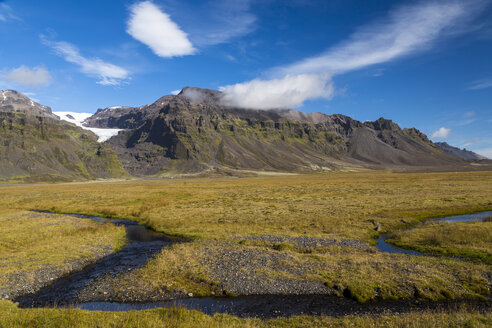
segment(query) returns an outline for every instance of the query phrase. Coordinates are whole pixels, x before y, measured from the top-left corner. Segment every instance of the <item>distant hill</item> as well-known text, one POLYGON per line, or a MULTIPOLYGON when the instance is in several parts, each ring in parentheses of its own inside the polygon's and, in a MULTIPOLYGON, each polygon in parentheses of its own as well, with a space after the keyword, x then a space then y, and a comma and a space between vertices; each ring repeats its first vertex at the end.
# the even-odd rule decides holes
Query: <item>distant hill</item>
POLYGON ((449 154, 462 158, 466 160, 482 160, 487 159, 486 157, 465 149, 461 149, 450 145, 445 142, 436 142, 435 145, 440 149, 449 154))
POLYGON ((125 169, 135 176, 162 176, 185 173, 248 171, 262 171, 305 172, 333 170, 383 169, 411 170, 416 169, 442 170, 466 167, 469 163, 466 159, 447 153, 430 141, 427 136, 414 128, 402 129, 392 121, 382 118, 372 122, 361 122, 340 114, 304 113, 287 109, 255 110, 225 107, 221 103, 222 95, 219 91, 186 87, 177 95, 167 95, 148 105, 137 107, 114 107, 102 109, 85 121, 88 126, 100 128, 117 128, 125 130, 107 141, 115 150, 125 169))
POLYGON ((128 176, 118 160, 116 154, 109 145, 98 143, 97 138, 93 133, 61 120, 53 113, 49 107, 41 105, 22 94, 12 90, 0 91, 0 181, 25 182, 48 181, 67 181, 128 176))

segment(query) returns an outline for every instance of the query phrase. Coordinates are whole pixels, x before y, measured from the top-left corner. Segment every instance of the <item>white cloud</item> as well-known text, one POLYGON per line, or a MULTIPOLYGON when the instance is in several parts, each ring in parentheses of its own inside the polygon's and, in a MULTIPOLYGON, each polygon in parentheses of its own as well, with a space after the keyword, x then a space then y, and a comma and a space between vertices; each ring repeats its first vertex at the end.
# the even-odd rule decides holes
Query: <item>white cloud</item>
POLYGON ((462 23, 474 16, 483 1, 459 1, 455 0, 446 2, 438 1, 425 1, 415 5, 401 7, 390 13, 388 20, 361 27, 348 40, 329 49, 321 55, 305 59, 291 65, 274 69, 273 72, 279 74, 292 74, 326 72, 333 74, 338 74, 372 65, 386 62, 427 49, 441 36, 462 31, 462 23))
POLYGON ((137 40, 145 44, 157 55, 161 57, 170 57, 187 55, 192 54, 196 51, 188 38, 186 33, 182 31, 178 25, 172 21, 169 15, 162 11, 156 5, 149 1, 145 1, 134 4, 131 8, 131 16, 127 23, 127 33, 137 40))
POLYGON ((275 68, 269 71, 272 76, 283 78, 266 81, 257 79, 252 81, 220 88, 225 92, 224 99, 231 105, 260 109, 276 107, 295 107, 301 105, 305 100, 323 97, 329 98, 333 93, 333 86, 328 77, 372 65, 386 62, 430 48, 440 37, 450 34, 463 32, 465 23, 475 16, 483 4, 483 0, 474 0, 464 1, 452 0, 447 2, 437 1, 424 1, 414 5, 402 6, 391 12, 388 18, 384 21, 362 27, 347 40, 329 49, 321 55, 305 59, 291 65, 275 68), (289 85, 293 79, 297 84, 289 85), (300 84, 308 82, 305 86, 300 84))
POLYGON ((492 78, 486 78, 488 79, 483 79, 475 81, 471 83, 470 84, 467 89, 470 90, 477 90, 481 89, 490 88, 492 87, 492 78))
POLYGON ((30 68, 23 65, 19 67, 11 70, 5 77, 12 82, 23 85, 28 86, 39 86, 46 85, 50 84, 52 80, 52 76, 46 68, 42 67, 38 67, 30 68))
POLYGON ((256 79, 248 82, 221 87, 220 89, 224 94, 222 101, 225 105, 229 106, 256 109, 289 108, 301 106, 305 100, 319 98, 330 98, 333 94, 333 86, 328 75, 309 74, 293 75, 288 75, 281 79, 265 80, 256 79))
POLYGON ((96 83, 103 85, 120 85, 124 80, 129 78, 129 72, 125 69, 119 66, 109 63, 98 58, 89 58, 83 57, 75 46, 66 42, 55 42, 47 40, 43 35, 41 39, 44 44, 50 46, 58 55, 62 57, 68 62, 78 65, 83 73, 87 74, 87 75, 96 77, 100 80, 96 83))
POLYGON ((179 90, 174 90, 169 93, 172 95, 177 95, 182 91, 178 89, 179 90))
POLYGON ((443 127, 441 127, 436 131, 431 134, 431 138, 444 139, 446 139, 449 135, 451 131, 451 129, 443 127))

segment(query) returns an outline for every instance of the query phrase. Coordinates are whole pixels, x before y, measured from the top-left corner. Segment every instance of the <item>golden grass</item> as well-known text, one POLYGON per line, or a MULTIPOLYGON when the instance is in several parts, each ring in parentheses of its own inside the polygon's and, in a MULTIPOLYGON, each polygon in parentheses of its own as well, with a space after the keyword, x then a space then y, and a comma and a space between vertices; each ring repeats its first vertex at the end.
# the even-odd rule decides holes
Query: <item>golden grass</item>
MULTIPOLYGON (((215 253, 203 254, 204 245, 216 244, 218 254, 227 245, 263 249, 268 252, 275 252, 272 247, 239 243, 240 236, 265 234, 359 239, 371 244, 379 233, 390 232, 420 223, 424 218, 492 210, 492 172, 424 173, 395 174, 388 172, 362 172, 243 178, 122 181, 0 187, 0 212, 3 218, 14 213, 9 222, 15 233, 36 229, 27 222, 14 220, 15 213, 33 209, 70 213, 92 214, 108 217, 134 219, 164 233, 195 238, 194 242, 166 249, 139 271, 141 284, 150 284, 155 288, 170 286, 205 295, 211 291, 203 285, 209 283, 210 268, 203 264, 202 259, 215 253), (374 220, 383 229, 376 233, 374 220)), ((288 246, 275 251, 289 253, 301 264, 313 264, 313 272, 302 278, 317 279, 352 291, 353 297, 362 301, 376 297, 395 298, 412 295, 433 299, 483 295, 487 293, 486 275, 490 273, 490 266, 453 259, 430 258, 374 253, 359 250, 330 248, 308 255, 288 246)), ((349 326, 353 323, 361 327, 396 326, 477 326, 490 324, 491 317, 468 313, 385 316, 378 318, 301 318, 271 321, 243 320, 227 316, 208 317, 197 312, 180 310, 163 310, 123 313, 92 313, 75 310, 21 310, 6 306, 7 316, 1 316, 0 325, 65 326, 81 327, 92 326, 160 326, 165 319, 172 326, 223 326, 311 326, 322 325, 349 326)), ((22 250, 29 259, 36 251, 37 236, 32 235, 33 248, 22 250)), ((43 227, 52 230, 63 239, 64 233, 57 231, 66 224, 43 227)), ((81 238, 80 245, 96 245, 102 241, 81 238)), ((66 252, 81 257, 83 248, 74 247, 66 252)), ((9 254, 10 248, 1 243, 1 254, 9 254)), ((56 247, 50 250, 49 243, 44 244, 47 257, 56 247)), ((265 274, 281 275, 286 273, 267 270, 265 274)), ((9 263, 6 270, 18 270, 13 263, 9 263)), ((484 244, 484 249, 490 251, 490 244, 484 244)), ((40 233, 40 240, 47 239, 40 233)), ((454 239, 450 245, 458 245, 454 239)))
MULTIPOLYGON (((19 272, 32 271, 46 267, 59 267, 72 260, 83 258, 90 258, 105 248, 117 250, 125 243, 125 232, 123 227, 117 227, 111 224, 103 224, 85 219, 38 213, 20 212, 9 212, 0 213, 0 277, 19 272)), ((0 285, 5 282, 2 278, 0 285)))
POLYGON ((172 234, 209 239, 227 239, 234 235, 255 234, 302 235, 352 238, 372 242, 376 234, 372 220, 379 221, 383 230, 390 231, 415 224, 426 217, 492 209, 492 172, 395 174, 386 172, 370 172, 366 173, 337 173, 273 177, 171 180, 145 180, 122 182, 104 182, 0 187, 0 208, 21 209, 41 209, 72 213, 96 214, 104 216, 135 219, 148 225, 157 230, 172 234))
POLYGON ((389 241, 403 247, 415 249, 422 252, 449 254, 456 255, 460 255, 483 261, 484 263, 492 264, 492 222, 467 222, 465 223, 443 223, 427 224, 408 231, 399 232, 395 233, 389 241))
POLYGON ((492 326, 492 313, 483 314, 473 309, 461 308, 454 312, 436 311, 413 312, 399 315, 365 316, 348 316, 341 318, 335 318, 323 316, 316 317, 302 316, 267 320, 253 319, 240 319, 236 317, 223 314, 209 316, 197 311, 186 310, 178 308, 123 312, 92 312, 75 309, 18 309, 12 302, 0 301, 0 327, 43 327, 88 328, 96 327, 103 328, 126 327, 130 328, 191 327, 243 328, 262 327, 359 327, 363 328, 382 327, 403 327, 407 328, 418 327, 425 328, 470 327, 483 328, 492 326))

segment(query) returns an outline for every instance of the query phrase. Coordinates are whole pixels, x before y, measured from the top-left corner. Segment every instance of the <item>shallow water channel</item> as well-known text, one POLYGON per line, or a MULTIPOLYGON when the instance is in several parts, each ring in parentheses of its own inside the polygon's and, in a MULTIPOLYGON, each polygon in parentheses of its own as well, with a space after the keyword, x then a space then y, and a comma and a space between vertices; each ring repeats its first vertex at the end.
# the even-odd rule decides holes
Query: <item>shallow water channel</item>
POLYGON ((108 274, 113 275, 135 269, 143 265, 164 247, 172 244, 171 240, 164 234, 153 231, 134 221, 117 219, 113 220, 100 217, 74 214, 65 214, 68 216, 74 216, 80 218, 85 218, 100 222, 111 222, 116 225, 125 227, 128 244, 122 247, 120 251, 104 258, 80 271, 58 280, 52 284, 43 288, 35 294, 27 295, 16 300, 22 306, 31 307, 48 306, 56 304, 59 305, 74 303, 76 295, 89 283, 93 281, 97 278, 108 274))
MULTIPOLYGON (((482 221, 486 218, 492 216, 492 211, 487 211, 478 213, 461 215, 444 217, 445 218, 435 218, 427 219, 423 224, 418 225, 402 231, 408 231, 416 228, 426 224, 437 223, 469 222, 476 221, 482 221)), ((376 247, 379 251, 389 253, 401 254, 420 255, 427 255, 417 251, 404 249, 393 245, 386 242, 390 235, 384 234, 377 239, 377 243, 376 247)))
MULTIPOLYGON (((111 222, 125 227, 129 243, 123 247, 121 251, 106 257, 94 264, 80 271, 58 280, 34 294, 24 296, 15 300, 22 307, 71 307, 89 310, 108 311, 118 311, 139 310, 179 306, 183 308, 199 310, 207 314, 226 313, 243 317, 273 317, 297 315, 316 315, 323 314, 333 316, 338 316, 352 314, 400 313, 418 309, 430 309, 453 308, 463 302, 458 301, 444 302, 392 301, 382 301, 362 304, 350 299, 342 298, 331 295, 267 295, 232 297, 213 297, 191 298, 168 301, 141 303, 124 303, 98 302, 76 303, 76 296, 85 286, 99 277, 109 274, 114 275, 135 269, 143 265, 164 247, 171 245, 172 241, 164 234, 155 232, 133 221, 127 220, 112 220, 99 217, 73 214, 66 215, 89 219, 100 222, 111 222)), ((492 211, 479 213, 428 220, 423 224, 443 222, 462 222, 482 220, 486 217, 492 215, 492 211)), ((402 249, 386 243, 387 235, 383 235, 378 240, 377 248, 382 252, 424 255, 418 252, 402 249)), ((492 305, 488 302, 475 304, 480 308, 490 309, 492 305)), ((476 303, 473 301, 463 301, 467 303, 476 303)))

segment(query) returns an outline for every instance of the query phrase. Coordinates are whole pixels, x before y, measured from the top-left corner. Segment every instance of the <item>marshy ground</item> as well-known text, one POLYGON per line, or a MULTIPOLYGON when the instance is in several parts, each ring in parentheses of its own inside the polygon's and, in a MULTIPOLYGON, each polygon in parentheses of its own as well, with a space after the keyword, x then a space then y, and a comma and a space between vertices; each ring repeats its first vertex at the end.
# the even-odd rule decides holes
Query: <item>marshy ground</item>
MULTIPOLYGON (((492 172, 416 173, 364 172, 242 178, 163 180, 142 180, 0 187, 0 226, 0 288, 11 293, 19 275, 34 277, 43 270, 60 270, 48 279, 67 274, 65 268, 80 269, 74 263, 88 263, 121 248, 124 242, 124 231, 119 227, 78 218, 27 212, 31 210, 46 210, 63 213, 76 213, 135 220, 153 229, 188 241, 165 248, 144 266, 126 273, 102 277, 88 285, 78 295, 80 301, 151 301, 193 296, 279 294, 324 294, 366 302, 394 300, 439 301, 458 299, 485 299, 489 297, 492 280, 492 222, 449 223, 429 224, 407 231, 399 230, 420 224, 425 218, 492 210, 492 172), (422 256, 380 253, 374 246, 377 235, 391 232, 390 243, 436 255, 422 256)), ((0 304, 0 326, 12 324, 42 326, 51 317, 53 325, 61 325, 71 318, 80 326, 91 326, 91 322, 98 322, 100 326, 112 326, 112 320, 132 326, 157 326, 165 321, 171 326, 193 326, 200 322, 207 326, 272 326, 348 325, 353 322, 360 326, 408 325, 431 326, 491 325, 492 317, 477 308, 460 308, 453 312, 436 310, 401 314, 348 316, 336 319, 328 317, 298 317, 272 320, 240 319, 225 315, 206 316, 197 312, 180 309, 169 309, 111 314, 68 309, 19 309, 13 304, 6 301, 0 304)), ((21 292, 31 291, 38 286, 52 281, 27 277, 22 282, 21 292)))

